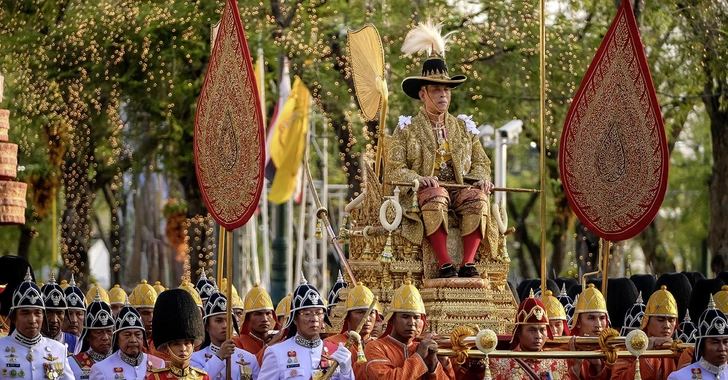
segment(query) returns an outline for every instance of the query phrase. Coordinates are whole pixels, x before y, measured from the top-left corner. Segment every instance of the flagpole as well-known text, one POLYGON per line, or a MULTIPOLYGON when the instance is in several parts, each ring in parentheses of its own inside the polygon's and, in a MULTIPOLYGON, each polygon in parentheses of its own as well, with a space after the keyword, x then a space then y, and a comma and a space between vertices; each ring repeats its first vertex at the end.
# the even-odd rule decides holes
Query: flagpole
MULTIPOLYGON (((328 140, 326 130, 327 123, 325 118, 322 118, 322 125, 321 136, 323 137, 322 146, 322 151, 323 151, 321 159, 322 165, 321 171, 322 177, 322 204, 327 208, 329 207, 328 200, 329 196, 328 175, 328 140)), ((328 248, 328 229, 322 229, 321 249, 320 253, 321 263, 322 263, 321 270, 323 281, 325 285, 329 285, 328 254, 327 256, 328 248)))
POLYGON ((546 256, 546 194, 545 190, 546 186, 546 180, 545 145, 546 141, 545 130, 545 107, 545 33, 545 0, 539 0, 539 10, 540 24, 539 33, 539 77, 540 81, 539 85, 540 109, 539 113, 540 123, 540 188, 541 192, 540 197, 540 220, 541 228, 540 241, 541 287, 542 296, 545 294, 546 286, 546 273, 547 269, 546 256))
POLYGON ((288 273, 286 277, 286 291, 292 291, 294 282, 293 277, 296 276, 300 276, 300 273, 291 275, 291 270, 293 267, 294 262, 293 251, 293 243, 292 245, 293 234, 294 206, 292 197, 286 202, 285 225, 285 239, 288 243, 286 246, 286 262, 287 264, 286 269, 288 273))
MULTIPOLYGON (((257 228, 254 232, 252 241, 254 245, 252 253, 255 263, 255 267, 257 272, 256 281, 266 289, 270 290, 270 269, 269 230, 268 211, 267 188, 267 179, 263 178, 263 189, 260 203, 261 209, 261 222, 263 229, 262 233, 263 255, 263 267, 261 272, 258 260, 257 233, 257 228)), ((265 79, 265 68, 264 51, 262 47, 262 35, 258 34, 258 75, 259 81, 258 86, 260 98, 261 114, 263 121, 263 126, 267 125, 265 79)))

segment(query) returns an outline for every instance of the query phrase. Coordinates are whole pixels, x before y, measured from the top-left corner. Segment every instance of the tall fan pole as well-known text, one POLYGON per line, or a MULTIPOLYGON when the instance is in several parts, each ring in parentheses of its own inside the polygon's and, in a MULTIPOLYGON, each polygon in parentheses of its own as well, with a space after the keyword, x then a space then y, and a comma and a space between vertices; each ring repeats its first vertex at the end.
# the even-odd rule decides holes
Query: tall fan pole
POLYGON ((541 260, 541 287, 542 297, 545 293, 546 287, 546 275, 547 271, 546 262, 546 194, 545 190, 546 184, 545 142, 546 144, 545 127, 545 0, 539 0, 539 11, 540 15, 539 20, 539 30, 540 34, 539 39, 539 68, 540 90, 540 108, 539 112, 540 124, 540 204, 541 244, 540 248, 541 260))
MULTIPOLYGON (((231 339, 233 330, 232 313, 232 294, 233 272, 233 235, 232 231, 227 231, 225 228, 226 248, 226 259, 225 266, 226 264, 227 287, 226 291, 229 298, 226 303, 226 341, 231 339)), ((226 362, 226 379, 231 379, 231 365, 233 360, 232 355, 226 362)))

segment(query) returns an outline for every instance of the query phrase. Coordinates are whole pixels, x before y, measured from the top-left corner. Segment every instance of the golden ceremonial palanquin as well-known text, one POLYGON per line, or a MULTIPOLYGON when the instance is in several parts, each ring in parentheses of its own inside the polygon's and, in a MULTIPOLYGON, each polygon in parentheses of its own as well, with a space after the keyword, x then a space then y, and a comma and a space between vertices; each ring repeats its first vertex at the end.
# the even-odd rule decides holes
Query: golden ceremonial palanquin
MULTIPOLYGON (((457 278, 437 279, 438 266, 434 251, 427 239, 422 239, 422 244, 415 244, 403 236, 402 227, 393 225, 396 221, 397 205, 410 212, 411 204, 401 204, 395 199, 390 202, 385 201, 388 197, 395 198, 394 194, 405 190, 396 189, 378 180, 370 162, 366 165, 363 193, 347 206, 348 216, 347 228, 342 228, 340 238, 349 237, 349 262, 357 281, 361 281, 373 291, 385 313, 391 301, 393 291, 409 278, 420 291, 427 313, 427 330, 448 336, 456 327, 465 325, 473 327, 491 329, 499 334, 509 334, 513 328, 515 312, 517 305, 507 283, 509 260, 505 243, 506 231, 500 232, 496 218, 505 219, 502 209, 494 205, 488 214, 487 235, 479 247, 474 261, 483 278, 457 278), (382 224, 383 212, 387 217, 382 224), (391 257, 386 253, 391 249, 391 257)), ((448 250, 454 262, 458 262, 462 257, 463 249, 456 218, 450 218, 448 242, 448 250)), ((342 300, 333 309, 333 332, 341 329, 342 319, 346 316, 345 305, 348 289, 343 289, 340 293, 342 300)))

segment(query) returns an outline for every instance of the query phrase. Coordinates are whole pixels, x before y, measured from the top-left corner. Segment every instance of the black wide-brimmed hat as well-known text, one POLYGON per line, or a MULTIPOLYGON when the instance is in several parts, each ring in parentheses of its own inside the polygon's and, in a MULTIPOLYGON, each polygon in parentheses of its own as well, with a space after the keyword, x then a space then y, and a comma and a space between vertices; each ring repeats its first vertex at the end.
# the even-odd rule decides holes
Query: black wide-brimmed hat
POLYGON ((412 98, 419 99, 419 91, 424 86, 441 84, 446 85, 451 88, 455 88, 467 79, 464 75, 457 75, 450 77, 447 66, 444 59, 446 47, 450 33, 443 37, 441 34, 442 24, 436 24, 431 20, 427 20, 426 22, 418 24, 415 28, 408 32, 402 46, 402 50, 407 56, 426 51, 428 59, 424 62, 420 76, 413 76, 405 78, 402 83, 402 88, 405 93, 412 98))
POLYGON ((183 289, 170 289, 160 294, 155 304, 152 322, 153 330, 153 341, 158 350, 164 351, 169 342, 188 339, 194 341, 194 346, 198 346, 203 341, 204 335, 204 329, 201 315, 197 306, 192 296, 183 289))
POLYGON ((446 85, 451 88, 455 88, 464 82, 468 78, 464 75, 457 75, 450 77, 446 63, 442 58, 435 56, 431 56, 423 63, 422 72, 420 76, 413 76, 405 78, 402 83, 402 88, 405 93, 412 98, 416 99, 420 99, 419 92, 423 86, 430 85, 446 85))

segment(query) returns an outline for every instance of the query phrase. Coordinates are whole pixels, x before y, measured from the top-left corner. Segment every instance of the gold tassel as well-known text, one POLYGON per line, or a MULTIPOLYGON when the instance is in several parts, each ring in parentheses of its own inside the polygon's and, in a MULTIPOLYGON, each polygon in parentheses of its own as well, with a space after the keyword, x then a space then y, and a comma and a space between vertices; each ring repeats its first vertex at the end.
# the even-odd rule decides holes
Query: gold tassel
POLYGON ((317 222, 316 226, 315 233, 314 237, 317 239, 321 239, 322 237, 322 226, 320 218, 317 222))
POLYGON ((487 353, 484 360, 485 369, 484 374, 484 380, 492 380, 492 376, 489 365, 489 359, 487 353))
POLYGON ((362 343, 360 343, 358 348, 357 355, 357 363, 366 363, 367 361, 366 357, 365 356, 362 343))
POLYGON ((371 246, 369 242, 370 241, 367 241, 362 255, 362 260, 370 260, 371 258, 371 246))
POLYGON ((420 209, 418 205, 418 198, 416 190, 413 194, 412 201, 412 203, 410 211, 413 213, 419 213, 420 211, 420 209))
POLYGON ((383 250, 380 259, 381 262, 388 263, 392 261, 393 257, 392 252, 393 254, 392 243, 392 232, 390 231, 387 238, 384 249, 383 250))

